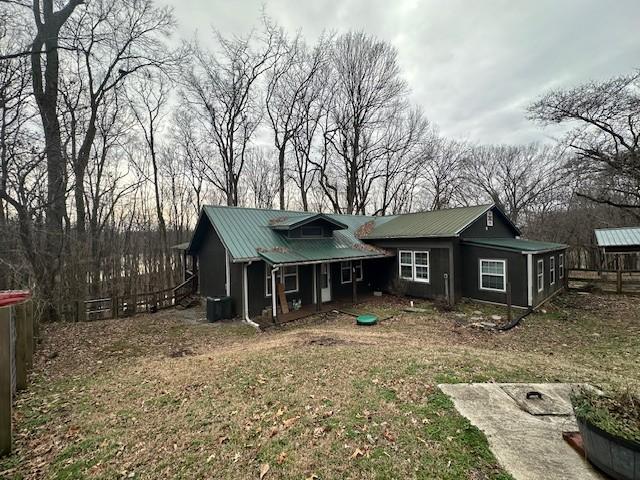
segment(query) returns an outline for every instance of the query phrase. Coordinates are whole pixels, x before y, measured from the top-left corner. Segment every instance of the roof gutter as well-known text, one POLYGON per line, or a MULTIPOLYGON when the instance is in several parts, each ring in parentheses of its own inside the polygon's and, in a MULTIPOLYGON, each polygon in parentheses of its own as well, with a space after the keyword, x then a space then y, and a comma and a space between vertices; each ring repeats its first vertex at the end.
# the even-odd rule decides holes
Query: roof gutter
POLYGON ((266 258, 259 258, 265 261, 274 267, 289 266, 295 266, 310 265, 326 263, 333 263, 357 260, 377 259, 382 258, 387 258, 395 256, 394 253, 386 254, 363 256, 347 257, 335 259, 326 259, 295 262, 271 262, 266 258))

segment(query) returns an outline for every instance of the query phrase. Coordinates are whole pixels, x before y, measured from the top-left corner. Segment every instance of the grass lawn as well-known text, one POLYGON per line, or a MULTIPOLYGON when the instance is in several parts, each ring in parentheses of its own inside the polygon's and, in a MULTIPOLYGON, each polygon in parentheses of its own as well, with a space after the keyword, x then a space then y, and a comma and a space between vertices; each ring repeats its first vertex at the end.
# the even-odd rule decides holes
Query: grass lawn
POLYGON ((355 327, 353 317, 343 314, 327 315, 259 333, 241 324, 187 324, 171 311, 120 320, 46 326, 30 390, 19 394, 15 411, 16 453, 0 461, 0 478, 239 478, 283 478, 306 479, 360 478, 509 479, 489 451, 485 437, 454 410, 451 401, 436 388, 437 383, 479 381, 564 381, 623 386, 640 384, 640 307, 636 299, 612 296, 565 294, 538 313, 528 316, 519 327, 501 334, 464 326, 475 310, 494 315, 500 308, 465 303, 455 312, 439 313, 428 301, 416 304, 427 313, 402 312, 408 302, 384 297, 369 309, 391 313, 393 317, 373 327, 355 327))

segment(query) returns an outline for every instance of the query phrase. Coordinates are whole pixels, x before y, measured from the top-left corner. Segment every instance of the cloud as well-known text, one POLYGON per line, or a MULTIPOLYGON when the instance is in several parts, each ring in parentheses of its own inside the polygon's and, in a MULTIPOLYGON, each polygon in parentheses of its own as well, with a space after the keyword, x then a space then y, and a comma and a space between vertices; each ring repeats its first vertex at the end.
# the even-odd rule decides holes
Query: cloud
MULTIPOLYGON (((526 119, 524 110, 529 103, 550 88, 567 87, 592 79, 603 79, 632 72, 640 66, 640 39, 637 34, 637 20, 640 16, 640 3, 636 0, 618 0, 611 2, 596 0, 481 0, 403 0, 391 2, 379 0, 334 0, 310 2, 298 0, 273 0, 264 4, 268 14, 291 32, 301 30, 307 38, 314 39, 325 30, 346 31, 351 29, 362 30, 392 43, 398 50, 403 74, 411 86, 413 101, 422 106, 432 122, 438 124, 443 135, 487 143, 515 143, 533 141, 548 141, 560 132, 551 128, 543 129, 526 119)), ((162 0, 174 6, 182 35, 190 38, 197 28, 203 41, 208 41, 211 26, 226 33, 243 34, 257 23, 263 4, 260 0, 162 0)))

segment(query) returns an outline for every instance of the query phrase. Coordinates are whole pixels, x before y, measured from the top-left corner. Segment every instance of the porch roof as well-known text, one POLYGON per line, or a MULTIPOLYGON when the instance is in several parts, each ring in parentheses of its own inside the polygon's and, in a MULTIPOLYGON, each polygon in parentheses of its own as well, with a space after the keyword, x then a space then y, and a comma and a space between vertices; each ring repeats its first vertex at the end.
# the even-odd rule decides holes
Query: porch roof
POLYGON ((562 250, 568 248, 568 245, 559 243, 538 241, 514 238, 466 238, 462 243, 483 246, 526 253, 540 253, 549 251, 562 250))
POLYGON ((364 259, 387 257, 393 254, 385 250, 369 245, 344 242, 339 238, 325 238, 321 239, 307 239, 301 240, 287 239, 286 245, 268 249, 258 249, 258 255, 269 263, 275 265, 290 265, 364 259))

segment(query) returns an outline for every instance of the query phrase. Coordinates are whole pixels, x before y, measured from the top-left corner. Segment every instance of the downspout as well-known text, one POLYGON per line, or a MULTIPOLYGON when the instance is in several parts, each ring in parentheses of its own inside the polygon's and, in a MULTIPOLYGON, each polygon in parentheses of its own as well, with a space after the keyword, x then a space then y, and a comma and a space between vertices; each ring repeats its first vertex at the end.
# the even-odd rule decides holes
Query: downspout
POLYGON ((272 296, 272 316, 275 323, 277 316, 277 308, 276 285, 276 274, 280 267, 272 267, 271 272, 271 284, 272 296))
POLYGON ((248 293, 248 284, 247 267, 253 262, 251 261, 243 264, 243 299, 244 321, 248 324, 260 331, 260 326, 249 318, 248 293))
POLYGON ((527 275, 528 297, 528 306, 531 310, 533 307, 533 256, 530 252, 527 255, 527 275))
POLYGON ((225 284, 226 296, 230 296, 230 261, 228 249, 225 248, 225 284))

